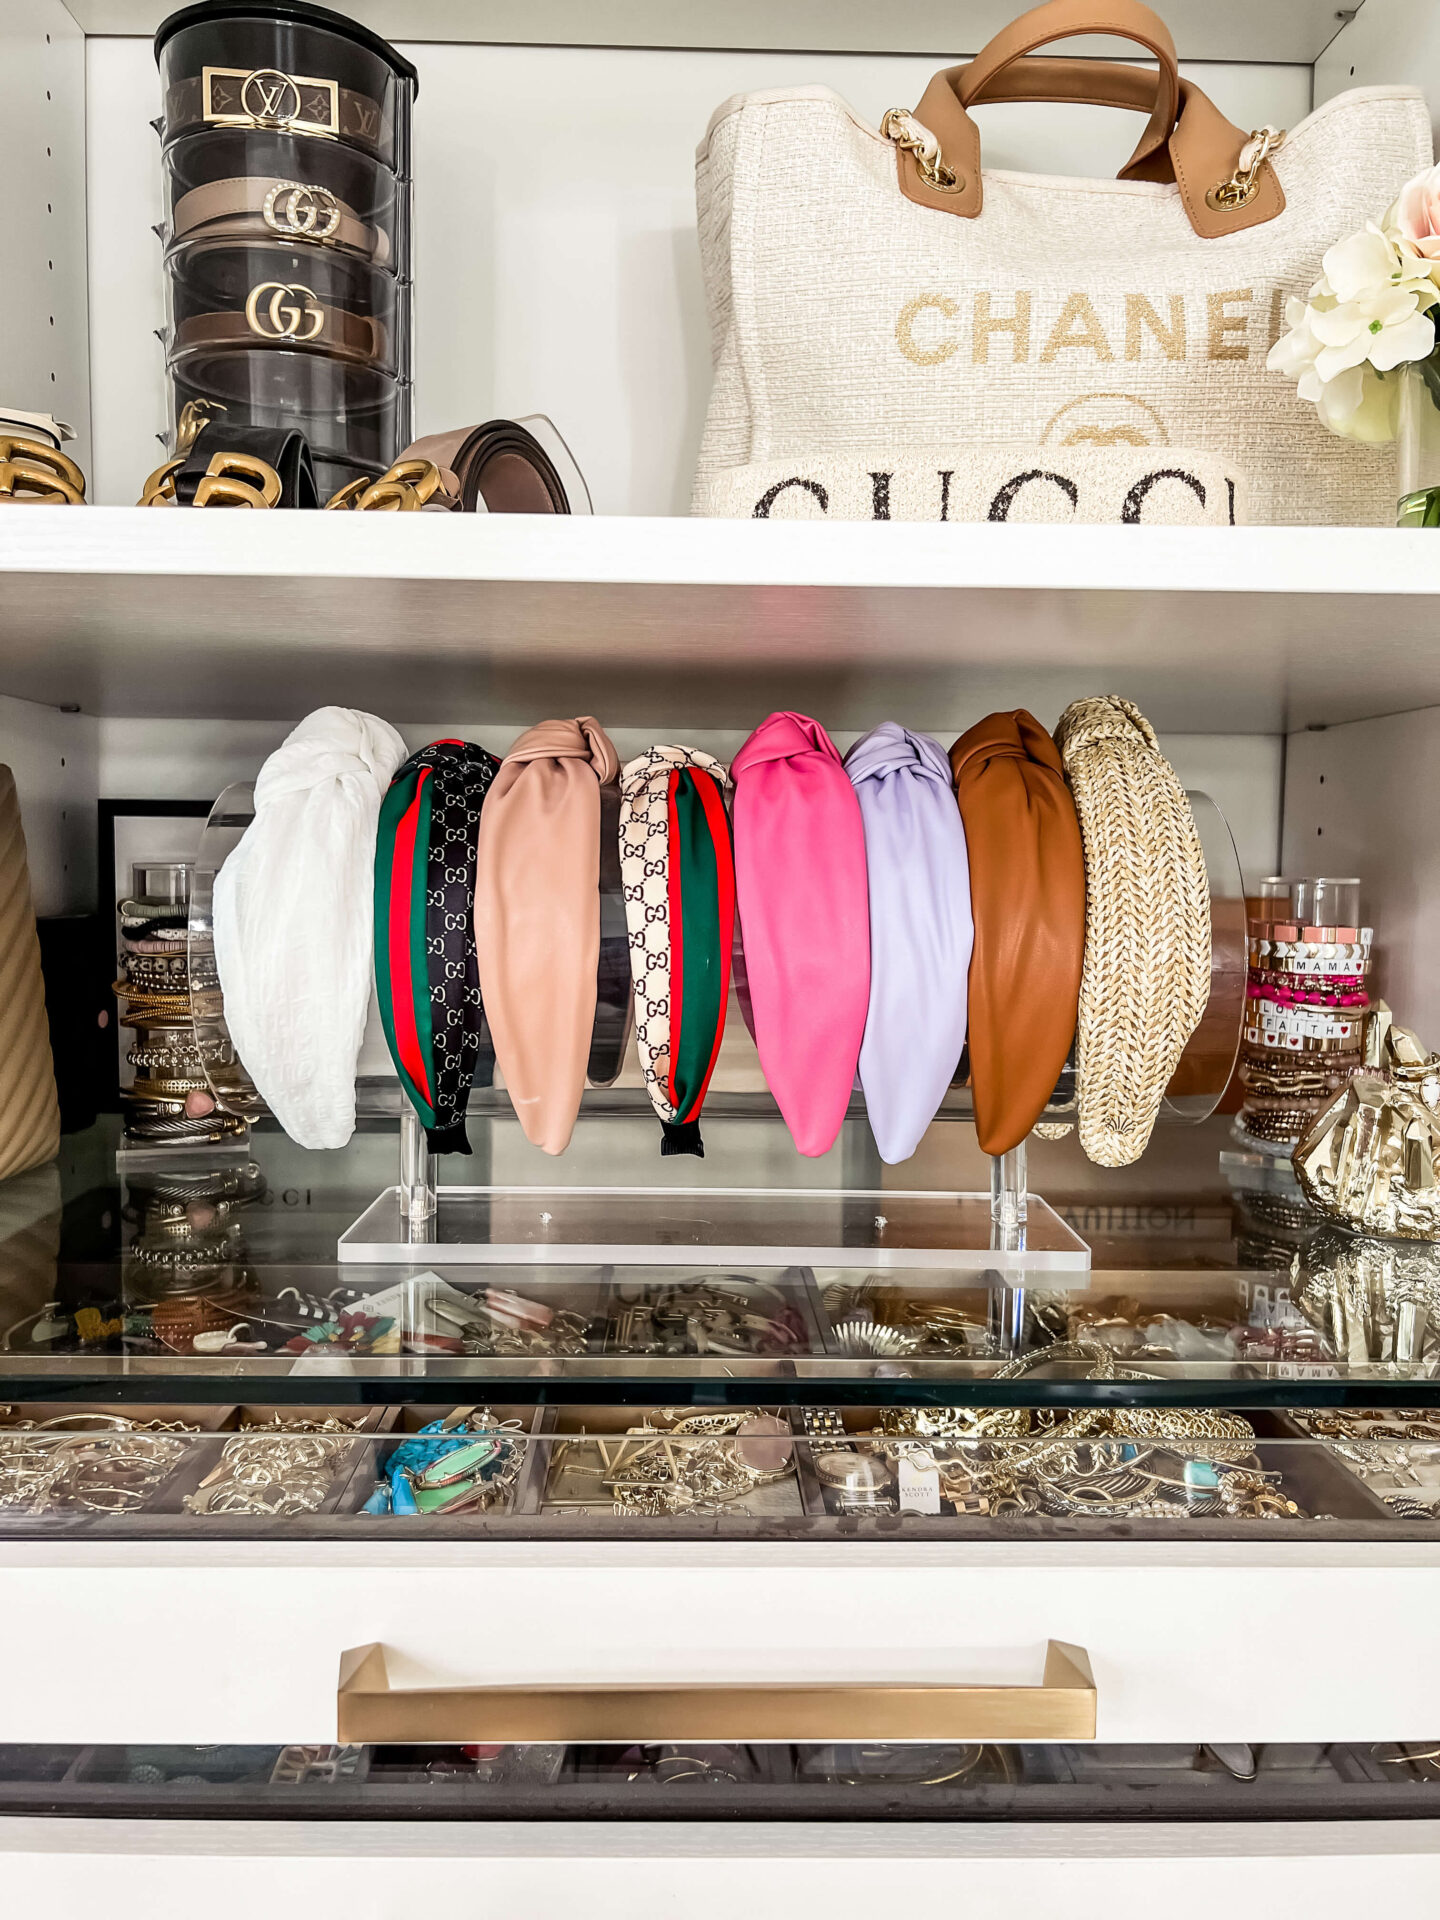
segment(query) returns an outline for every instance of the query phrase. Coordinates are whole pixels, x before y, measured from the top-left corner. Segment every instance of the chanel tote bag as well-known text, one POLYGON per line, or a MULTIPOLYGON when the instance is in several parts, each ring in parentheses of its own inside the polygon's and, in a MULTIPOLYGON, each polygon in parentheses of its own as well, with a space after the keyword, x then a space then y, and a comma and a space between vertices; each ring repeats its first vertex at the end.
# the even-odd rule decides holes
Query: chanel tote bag
POLYGON ((892 110, 876 130, 825 87, 739 96, 717 110, 697 159, 698 220, 716 367, 694 498, 697 511, 735 512, 735 469, 780 463, 935 449, 1173 447, 1213 454, 1245 475, 1252 522, 1384 525, 1394 520, 1391 454, 1330 436, 1287 378, 1264 368, 1289 296, 1310 288, 1328 246, 1382 212, 1404 182, 1431 162, 1430 118, 1418 88, 1373 86, 1334 97, 1292 129, 1238 130, 1179 71, 1165 24, 1137 0, 1051 0, 1016 19, 971 62, 936 75, 914 112, 892 110), (1084 102, 1146 111, 1147 126, 1116 181, 985 170, 971 105, 999 99, 1084 102), (1074 33, 1111 33, 1147 47, 1157 69, 1083 59, 1034 57, 1033 49, 1074 33))

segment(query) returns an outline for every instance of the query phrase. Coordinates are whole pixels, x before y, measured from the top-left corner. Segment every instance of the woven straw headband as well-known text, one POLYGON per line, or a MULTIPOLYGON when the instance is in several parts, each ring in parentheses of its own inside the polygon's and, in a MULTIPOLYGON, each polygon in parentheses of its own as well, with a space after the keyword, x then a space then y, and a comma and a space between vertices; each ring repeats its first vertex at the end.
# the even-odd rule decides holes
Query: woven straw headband
POLYGON ((427 1130, 432 1153, 470 1152, 465 1127, 468 1098, 482 1046, 483 1021, 474 932, 476 840, 483 802, 501 763, 471 743, 442 739, 416 752, 398 769, 382 803, 377 838, 374 894, 376 983, 384 1032, 402 1087, 427 1130))
POLYGON ((662 1126, 661 1155, 703 1155, 698 1118, 721 1045, 728 1000, 735 903, 734 866, 724 792, 730 783, 725 768, 708 754, 678 746, 655 746, 624 766, 621 781, 619 852, 634 990, 637 1047, 647 1089, 662 1126))
POLYGON ((1150 1138, 1162 1095, 1207 1004, 1211 973, 1211 924, 1205 860, 1188 801, 1172 768, 1158 750, 1155 733, 1134 705, 1116 696, 1077 700, 1062 715, 1055 734, 1080 818, 1086 866, 1086 938, 1078 1025, 1079 1130, 1082 1147, 1092 1162, 1109 1167, 1127 1166, 1139 1158, 1150 1138))

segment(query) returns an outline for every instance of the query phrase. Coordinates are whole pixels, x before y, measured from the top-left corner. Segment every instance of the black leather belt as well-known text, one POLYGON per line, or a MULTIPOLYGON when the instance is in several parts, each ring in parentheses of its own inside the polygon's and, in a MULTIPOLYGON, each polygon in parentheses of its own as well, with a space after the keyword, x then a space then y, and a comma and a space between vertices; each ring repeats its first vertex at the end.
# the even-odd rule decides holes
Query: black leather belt
POLYGON ((320 504, 308 442, 298 430, 235 424, 218 419, 202 427, 185 453, 159 467, 147 482, 140 505, 273 507, 317 509, 320 504))

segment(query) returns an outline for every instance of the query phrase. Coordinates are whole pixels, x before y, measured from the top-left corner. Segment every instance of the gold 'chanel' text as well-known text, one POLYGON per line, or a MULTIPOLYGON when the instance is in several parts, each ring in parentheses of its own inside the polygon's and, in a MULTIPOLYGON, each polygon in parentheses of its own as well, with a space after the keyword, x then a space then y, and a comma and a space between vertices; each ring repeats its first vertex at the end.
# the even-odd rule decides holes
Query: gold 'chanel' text
POLYGON ((1129 292, 1101 295, 1078 290, 1059 296, 1022 288, 1002 293, 983 287, 964 297, 927 289, 904 301, 895 322, 894 338, 901 355, 917 367, 934 368, 965 354, 973 365, 1036 363, 1075 367, 1150 360, 1181 362, 1193 357, 1216 361, 1246 361, 1264 356, 1283 310, 1283 291, 1276 291, 1266 311, 1255 311, 1255 289, 1243 287, 1192 295, 1129 292), (1251 341, 1252 317, 1257 337, 1251 341))

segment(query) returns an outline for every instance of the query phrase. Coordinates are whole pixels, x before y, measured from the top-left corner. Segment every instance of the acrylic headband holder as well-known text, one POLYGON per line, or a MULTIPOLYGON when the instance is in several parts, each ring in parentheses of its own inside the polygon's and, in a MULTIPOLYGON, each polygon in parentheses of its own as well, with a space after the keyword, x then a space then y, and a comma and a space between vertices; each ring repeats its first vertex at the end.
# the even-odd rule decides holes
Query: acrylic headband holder
MULTIPOLYGON (((943 1269, 996 1276, 1087 1270, 1092 1262, 1088 1245, 1028 1183, 1026 1143, 990 1162, 990 1192, 818 1187, 732 1187, 703 1184, 599 1186, 443 1184, 417 1117, 390 1072, 366 1073, 363 1059, 356 1104, 361 1114, 400 1116, 398 1175, 338 1240, 341 1262, 412 1266, 418 1258, 452 1265, 613 1263, 631 1265, 793 1266, 801 1264, 943 1269)), ((1188 795, 1206 857, 1212 896, 1212 989, 1207 1013, 1187 1047, 1161 1105, 1161 1123, 1195 1124, 1212 1114, 1231 1078, 1237 1052, 1246 981, 1245 904, 1239 859, 1225 819, 1208 795, 1188 795)), ((723 1048, 701 1120, 718 1134, 734 1121, 780 1121, 732 986, 723 1048)), ((192 965, 213 973, 212 899, 215 874, 253 816, 253 785, 240 783, 221 794, 206 826, 196 864, 190 927, 192 965)), ((608 1087, 586 1089, 580 1119, 641 1119, 657 1129, 632 1038, 619 1077, 608 1087)), ((239 1064, 211 1080, 221 1110, 260 1119, 267 1110, 239 1064)), ((469 1117, 496 1126, 515 1126, 504 1084, 471 1090, 469 1117)), ((201 1038, 227 1035, 218 986, 196 998, 195 1023, 201 1038)), ((1041 1122, 1058 1128, 1074 1121, 1079 1093, 1068 1068, 1041 1122)), ((968 1088, 952 1084, 937 1114, 937 1121, 973 1118, 968 1088)), ((846 1123, 865 1120, 863 1098, 855 1094, 846 1123)), ((663 1162, 673 1178, 685 1174, 688 1162, 663 1162)))

